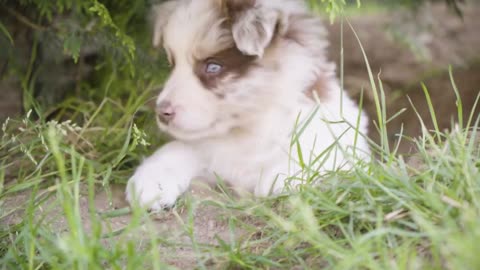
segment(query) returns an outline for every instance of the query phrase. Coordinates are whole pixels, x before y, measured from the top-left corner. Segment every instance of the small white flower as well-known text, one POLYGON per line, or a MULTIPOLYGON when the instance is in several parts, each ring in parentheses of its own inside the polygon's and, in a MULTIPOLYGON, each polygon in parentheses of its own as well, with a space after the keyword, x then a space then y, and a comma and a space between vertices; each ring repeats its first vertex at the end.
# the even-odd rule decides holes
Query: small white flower
POLYGON ((139 144, 144 146, 148 146, 151 144, 146 140, 147 136, 145 132, 141 130, 134 124, 133 127, 133 145, 135 146, 139 144))
POLYGON ((10 117, 7 117, 7 118, 3 124, 2 125, 2 132, 4 133, 4 137, 5 136, 8 124, 10 120, 10 117))

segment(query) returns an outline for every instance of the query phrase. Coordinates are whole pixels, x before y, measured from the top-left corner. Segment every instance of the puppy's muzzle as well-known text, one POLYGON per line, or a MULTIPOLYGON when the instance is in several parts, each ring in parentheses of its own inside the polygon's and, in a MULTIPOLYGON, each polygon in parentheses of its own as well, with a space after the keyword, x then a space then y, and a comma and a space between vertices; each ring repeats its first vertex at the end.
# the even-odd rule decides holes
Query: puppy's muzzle
POLYGON ((170 123, 175 117, 176 114, 175 109, 171 102, 167 101, 162 101, 161 103, 157 104, 156 109, 157 118, 163 123, 166 124, 170 123))

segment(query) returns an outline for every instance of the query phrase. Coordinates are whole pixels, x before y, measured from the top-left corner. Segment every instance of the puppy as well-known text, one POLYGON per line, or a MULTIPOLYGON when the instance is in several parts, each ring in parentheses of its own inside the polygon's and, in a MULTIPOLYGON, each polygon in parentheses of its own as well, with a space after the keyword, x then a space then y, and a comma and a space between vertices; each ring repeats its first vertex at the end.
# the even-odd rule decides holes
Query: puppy
POLYGON ((172 70, 157 100, 156 107, 158 127, 176 139, 161 148, 141 164, 129 181, 126 192, 127 200, 153 210, 159 210, 173 205, 179 196, 187 190, 192 179, 197 178, 213 182, 218 176, 238 191, 249 191, 260 197, 283 191, 287 181, 291 187, 301 182, 301 173, 307 167, 321 174, 328 171, 349 168, 355 160, 369 158, 369 147, 363 135, 367 130, 367 118, 341 89, 335 75, 335 65, 326 59, 326 32, 319 18, 309 14, 303 0, 173 0, 162 3, 154 9, 155 17, 153 45, 165 49, 172 70))

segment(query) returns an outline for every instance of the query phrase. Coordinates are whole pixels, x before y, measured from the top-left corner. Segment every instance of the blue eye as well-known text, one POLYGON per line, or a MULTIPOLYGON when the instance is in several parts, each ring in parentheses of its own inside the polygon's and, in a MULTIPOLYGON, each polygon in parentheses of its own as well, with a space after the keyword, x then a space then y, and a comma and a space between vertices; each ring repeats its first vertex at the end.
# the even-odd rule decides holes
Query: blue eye
POLYGON ((223 66, 217 63, 210 62, 206 64, 205 72, 209 74, 215 74, 219 73, 222 70, 223 66))

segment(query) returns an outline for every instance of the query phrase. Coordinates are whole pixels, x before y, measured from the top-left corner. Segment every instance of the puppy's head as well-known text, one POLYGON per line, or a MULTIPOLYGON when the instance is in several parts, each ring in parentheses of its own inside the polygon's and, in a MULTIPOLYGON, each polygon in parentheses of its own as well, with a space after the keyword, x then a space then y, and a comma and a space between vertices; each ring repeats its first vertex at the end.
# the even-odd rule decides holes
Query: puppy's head
POLYGON ((167 55, 171 68, 171 72, 157 101, 157 110, 158 122, 161 129, 182 140, 195 140, 224 135, 235 129, 245 127, 265 109, 273 98, 270 86, 275 79, 276 61, 269 52, 273 46, 275 36, 284 26, 282 13, 277 9, 263 5, 257 0, 172 0, 155 7, 155 18, 153 44, 157 47, 163 47, 167 55))

